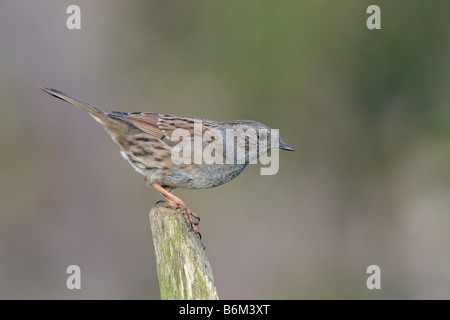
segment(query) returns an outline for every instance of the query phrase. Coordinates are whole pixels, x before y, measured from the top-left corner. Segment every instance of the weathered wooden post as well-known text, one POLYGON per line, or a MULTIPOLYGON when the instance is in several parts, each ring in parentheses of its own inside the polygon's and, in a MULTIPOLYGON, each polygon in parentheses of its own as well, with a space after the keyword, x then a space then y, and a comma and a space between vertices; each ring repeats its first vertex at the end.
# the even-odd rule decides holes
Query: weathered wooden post
POLYGON ((203 246, 197 235, 190 231, 180 210, 169 208, 162 206, 156 206, 151 210, 149 215, 155 251, 158 277, 160 286, 161 298, 165 300, 191 300, 204 299, 217 300, 218 296, 213 277, 212 271, 203 246))

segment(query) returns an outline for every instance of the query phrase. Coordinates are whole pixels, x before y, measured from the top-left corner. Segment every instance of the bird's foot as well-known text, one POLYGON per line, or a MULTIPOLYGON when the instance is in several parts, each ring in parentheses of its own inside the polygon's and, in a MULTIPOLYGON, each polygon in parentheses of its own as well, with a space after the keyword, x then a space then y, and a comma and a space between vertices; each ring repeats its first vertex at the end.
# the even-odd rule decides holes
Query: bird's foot
POLYGON ((173 201, 173 200, 168 198, 168 200, 165 205, 166 207, 178 209, 178 208, 182 210, 186 222, 190 227, 190 228, 194 233, 199 234, 199 235, 201 239, 201 235, 200 235, 196 226, 199 224, 200 218, 188 208, 184 201, 178 202, 173 201), (194 221, 195 218, 198 221, 194 221))
MULTIPOLYGON (((174 195, 158 184, 153 184, 153 187, 162 193, 162 194, 167 200, 164 206, 171 208, 176 208, 176 209, 180 208, 183 212, 184 217, 186 222, 192 231, 199 236, 201 241, 201 235, 198 230, 197 227, 200 221, 200 217, 189 209, 184 201, 174 195)), ((205 247, 202 242, 203 247, 205 247)))
POLYGON ((166 207, 179 209, 178 208, 182 209, 184 216, 186 222, 190 228, 195 234, 199 236, 199 239, 204 251, 206 247, 202 241, 201 242, 202 237, 201 233, 198 231, 197 226, 198 225, 200 221, 200 217, 190 210, 184 202, 185 201, 178 202, 174 202, 171 200, 169 198, 165 205, 166 207), (193 219, 194 218, 198 221, 194 221, 193 219))

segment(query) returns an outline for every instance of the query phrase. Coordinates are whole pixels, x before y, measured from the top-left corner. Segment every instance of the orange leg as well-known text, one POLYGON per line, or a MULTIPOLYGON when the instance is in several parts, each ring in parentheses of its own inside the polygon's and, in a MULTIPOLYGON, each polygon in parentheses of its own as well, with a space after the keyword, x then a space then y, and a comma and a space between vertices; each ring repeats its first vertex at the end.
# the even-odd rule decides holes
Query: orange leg
POLYGON ((168 191, 158 184, 153 184, 152 186, 157 190, 161 192, 167 200, 166 206, 169 207, 175 208, 179 208, 183 209, 184 217, 187 223, 196 234, 199 234, 196 225, 198 225, 198 222, 194 222, 191 217, 193 217, 200 221, 200 218, 188 208, 185 202, 168 191))

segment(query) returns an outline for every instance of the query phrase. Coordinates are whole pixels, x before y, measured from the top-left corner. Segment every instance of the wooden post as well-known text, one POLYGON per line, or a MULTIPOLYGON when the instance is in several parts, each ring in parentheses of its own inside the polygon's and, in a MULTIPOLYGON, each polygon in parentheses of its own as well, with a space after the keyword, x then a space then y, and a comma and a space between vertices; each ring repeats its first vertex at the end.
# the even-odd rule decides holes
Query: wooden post
POLYGON ((217 300, 218 296, 213 277, 212 271, 204 249, 197 234, 196 236, 191 230, 190 232, 181 210, 156 206, 150 212, 149 216, 152 231, 161 296, 162 300, 199 300, 204 299, 217 300))

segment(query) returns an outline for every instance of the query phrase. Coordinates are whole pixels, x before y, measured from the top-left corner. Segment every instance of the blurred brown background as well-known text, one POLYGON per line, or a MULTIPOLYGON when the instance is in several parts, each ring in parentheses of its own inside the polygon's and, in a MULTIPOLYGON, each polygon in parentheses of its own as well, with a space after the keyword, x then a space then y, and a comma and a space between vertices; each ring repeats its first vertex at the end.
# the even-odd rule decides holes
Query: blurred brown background
POLYGON ((450 26, 448 1, 324 1, 56 1, 5 0, 0 2, 0 160, 0 299, 118 299, 160 299, 148 216, 148 212, 161 195, 145 187, 144 180, 120 157, 118 147, 95 121, 84 112, 38 90, 39 86, 54 87, 107 110, 159 112, 218 120, 253 119, 279 129, 284 140, 298 151, 280 153, 280 170, 276 176, 259 176, 259 166, 251 166, 234 181, 210 190, 179 190, 175 192, 203 219, 200 226, 221 299, 384 299, 450 298, 450 91, 450 26), (81 30, 66 29, 66 7, 72 3, 81 6, 81 30), (366 9, 371 3, 380 5, 382 30, 366 29, 366 9), (66 268, 73 263, 81 266, 81 290, 66 289, 66 268), (373 263, 381 267, 381 290, 366 289, 366 268, 373 263))

